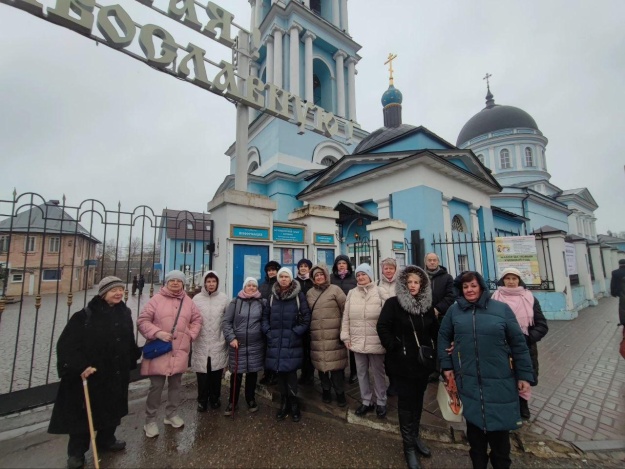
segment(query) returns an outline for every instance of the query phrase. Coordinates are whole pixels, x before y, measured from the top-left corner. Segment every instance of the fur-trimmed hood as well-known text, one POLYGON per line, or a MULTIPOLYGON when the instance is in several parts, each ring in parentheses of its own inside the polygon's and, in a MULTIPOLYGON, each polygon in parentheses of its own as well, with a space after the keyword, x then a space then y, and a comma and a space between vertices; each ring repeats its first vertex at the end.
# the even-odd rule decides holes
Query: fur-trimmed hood
POLYGON ((397 278, 396 289, 396 295, 402 308, 410 314, 415 315, 423 314, 431 308, 432 300, 432 296, 429 277, 424 270, 417 266, 411 265, 407 265, 401 272, 397 278), (407 287, 407 279, 409 274, 417 274, 421 281, 421 287, 416 297, 411 295, 407 287))
POLYGON ((292 280, 290 285, 287 289, 283 291, 281 290, 279 282, 275 282, 272 287, 272 293, 275 297, 277 299, 285 301, 296 298, 301 291, 301 287, 298 281, 292 280))
POLYGON ((324 290, 330 286, 330 278, 328 270, 325 265, 314 265, 310 271, 310 278, 313 282, 313 288, 324 290), (325 277, 325 281, 323 284, 319 285, 314 282, 314 276, 317 271, 323 272, 325 277))

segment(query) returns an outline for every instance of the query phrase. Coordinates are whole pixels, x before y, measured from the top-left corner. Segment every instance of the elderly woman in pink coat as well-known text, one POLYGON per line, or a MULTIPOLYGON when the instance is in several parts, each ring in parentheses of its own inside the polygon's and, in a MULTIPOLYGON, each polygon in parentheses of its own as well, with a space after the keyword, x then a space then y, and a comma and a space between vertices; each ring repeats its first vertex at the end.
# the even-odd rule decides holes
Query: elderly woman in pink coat
POLYGON ((139 331, 148 341, 159 339, 166 342, 173 341, 172 351, 152 359, 143 358, 141 365, 141 374, 150 378, 150 386, 146 402, 146 422, 143 428, 147 437, 152 438, 159 434, 156 416, 161 403, 161 395, 166 379, 168 383, 168 397, 164 424, 170 425, 174 428, 181 428, 185 422, 175 413, 182 399, 180 394, 182 374, 187 370, 191 343, 198 335, 202 327, 202 315, 197 307, 184 291, 185 274, 178 270, 172 270, 165 277, 165 286, 145 305, 137 321, 139 331), (173 334, 174 322, 176 326, 173 334))

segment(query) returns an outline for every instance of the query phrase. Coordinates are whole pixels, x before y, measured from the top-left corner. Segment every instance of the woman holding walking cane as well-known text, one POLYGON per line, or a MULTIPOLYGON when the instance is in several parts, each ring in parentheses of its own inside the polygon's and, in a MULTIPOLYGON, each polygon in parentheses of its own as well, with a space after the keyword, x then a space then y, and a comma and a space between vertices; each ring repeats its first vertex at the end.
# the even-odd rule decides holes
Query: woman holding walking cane
POLYGON ((57 368, 61 380, 48 431, 54 434, 69 434, 67 468, 72 469, 82 468, 85 460, 84 455, 93 440, 90 435, 83 381, 88 380, 93 427, 97 432, 95 443, 99 452, 124 450, 126 443, 116 439, 115 432, 123 416, 128 415, 128 390, 130 370, 135 368, 141 352, 135 343, 131 313, 123 301, 125 285, 118 277, 106 277, 98 284, 98 293, 85 308, 71 316, 57 343, 57 368))

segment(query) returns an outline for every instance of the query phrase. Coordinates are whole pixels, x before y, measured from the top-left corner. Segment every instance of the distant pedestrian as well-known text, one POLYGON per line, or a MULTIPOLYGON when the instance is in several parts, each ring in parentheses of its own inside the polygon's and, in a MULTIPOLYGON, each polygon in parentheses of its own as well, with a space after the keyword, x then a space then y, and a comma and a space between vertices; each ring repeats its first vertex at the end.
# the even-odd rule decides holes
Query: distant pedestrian
POLYGON ((278 272, 278 281, 274 284, 268 304, 263 312, 262 328, 267 337, 267 343, 266 368, 276 372, 281 396, 280 408, 276 416, 278 420, 283 420, 290 414, 293 421, 298 422, 301 417, 298 398, 297 377, 297 370, 302 367, 303 356, 302 338, 309 328, 310 324, 310 311, 309 306, 298 282, 293 280, 293 275, 291 269, 283 266, 278 272))
POLYGON ((132 296, 135 296, 137 291, 138 285, 138 278, 136 275, 133 277, 132 284, 132 296))
MULTIPOLYGON (((259 291, 263 299, 269 300, 273 287, 277 280, 277 274, 281 267, 281 266, 276 260, 271 260, 263 267, 266 275, 263 283, 259 287, 259 291)), ((277 384, 277 379, 275 373, 265 368, 263 378, 259 380, 259 384, 266 385, 273 385, 277 384)))
MULTIPOLYGON (((303 336, 303 350, 304 354, 301 374, 299 380, 299 384, 304 385, 312 385, 314 382, 314 368, 311 359, 311 341, 310 330, 303 336)), ((303 294, 307 296, 307 292, 313 287, 313 280, 310 276, 310 270, 312 267, 312 263, 310 260, 303 258, 297 262, 297 274, 296 279, 299 283, 303 294)))
MULTIPOLYGON (((514 268, 505 268, 497 284, 499 288, 492 294, 492 299, 506 303, 513 311, 524 335, 530 354, 534 371, 534 380, 531 384, 536 386, 539 368, 537 343, 548 333, 548 325, 539 302, 527 288, 521 277, 521 272, 514 268)), ((528 403, 531 396, 531 389, 519 393, 520 411, 522 418, 527 419, 531 417, 528 403)))
POLYGON ((355 411, 356 416, 362 416, 375 409, 378 418, 385 418, 387 410, 386 406, 387 402, 385 370, 384 363, 385 350, 381 343, 376 329, 377 323, 382 307, 382 302, 377 285, 373 281, 373 274, 370 265, 365 263, 357 266, 356 273, 357 286, 348 292, 342 321, 341 334, 341 339, 349 350, 354 354, 362 404, 355 411), (370 368, 373 374, 374 390, 370 384, 370 368))
POLYGON ((263 370, 265 355, 265 341, 261 326, 264 307, 267 303, 258 290, 258 281, 252 277, 247 277, 237 296, 228 304, 222 323, 222 327, 226 342, 229 344, 230 388, 229 402, 224 415, 229 416, 236 410, 238 402, 243 375, 245 375, 245 398, 250 414, 259 410, 255 398, 255 394, 258 372, 263 370))
POLYGON ((438 342, 438 355, 444 375, 447 380, 454 376, 463 406, 463 415, 467 422, 467 437, 470 447, 470 456, 474 468, 486 468, 489 460, 494 468, 510 468, 510 430, 516 430, 522 426, 519 408, 519 391, 524 392, 528 390, 533 379, 533 372, 531 360, 524 336, 514 314, 508 305, 492 299, 482 276, 476 272, 464 272, 454 282, 460 293, 455 303, 450 307, 440 326, 438 342))
MULTIPOLYGON (((340 287, 346 296, 350 290, 356 287, 357 283, 353 271, 353 267, 348 256, 341 254, 335 258, 330 278, 330 283, 340 287)), ((348 352, 350 368, 349 384, 353 384, 358 380, 355 360, 353 352, 348 352)))
POLYGON ((431 293, 428 274, 419 267, 410 264, 402 271, 397 280, 396 295, 385 302, 377 324, 377 332, 386 352, 385 363, 386 371, 395 384, 398 396, 398 415, 405 459, 409 468, 414 469, 419 467, 417 452, 426 457, 432 456, 430 450, 420 437, 420 424, 423 408, 424 395, 427 387, 430 370, 425 368, 419 361, 419 346, 433 347, 433 338, 438 334, 439 324, 431 308, 431 293))
POLYGON ((211 409, 218 409, 221 404, 220 400, 222 375, 227 363, 227 344, 222 329, 222 322, 229 299, 225 293, 219 291, 219 278, 216 272, 208 270, 203 277, 203 284, 199 293, 193 297, 193 302, 198 307, 203 319, 201 331, 193 344, 193 351, 191 359, 191 369, 196 372, 198 387, 198 411, 205 412, 210 404, 211 409))
POLYGON ((619 259, 619 268, 613 271, 612 274, 610 288, 612 296, 619 298, 619 324, 625 326, 625 259, 619 259))
POLYGON ((142 295, 145 284, 145 279, 143 274, 142 273, 139 277, 138 282, 138 288, 139 296, 141 296, 142 295))
POLYGON ((143 358, 141 365, 141 374, 150 378, 150 386, 146 401, 146 421, 144 428, 146 436, 150 438, 156 437, 159 433, 156 416, 161 403, 162 393, 166 380, 168 384, 168 396, 164 423, 178 429, 184 425, 183 419, 176 413, 182 399, 181 392, 182 373, 187 370, 191 345, 201 331, 203 319, 199 310, 193 301, 187 296, 184 287, 186 277, 182 271, 172 270, 165 275, 165 286, 145 304, 137 322, 140 333, 148 340, 160 339, 165 342, 173 342, 173 350, 153 359, 143 358))
POLYGON ((69 435, 67 468, 72 469, 82 468, 84 464, 84 453, 90 448, 90 436, 83 389, 83 380, 88 380, 93 424, 97 432, 96 443, 99 452, 123 450, 127 445, 124 441, 116 439, 115 432, 123 417, 128 414, 128 388, 131 369, 135 369, 141 353, 135 342, 134 329, 131 313, 123 301, 126 284, 120 279, 112 276, 103 278, 98 285, 98 294, 91 299, 86 307, 71 316, 57 343, 57 370, 61 380, 51 417, 48 433, 69 435))
POLYGON ((338 286, 330 284, 328 270, 323 266, 316 266, 311 269, 311 276, 314 282, 314 287, 309 290, 307 294, 308 303, 311 309, 311 323, 310 327, 311 343, 311 358, 314 368, 318 370, 322 391, 322 400, 326 403, 331 403, 331 389, 334 388, 338 406, 343 408, 346 404, 344 385, 345 376, 344 371, 347 365, 347 350, 340 338, 341 326, 346 296, 338 286))

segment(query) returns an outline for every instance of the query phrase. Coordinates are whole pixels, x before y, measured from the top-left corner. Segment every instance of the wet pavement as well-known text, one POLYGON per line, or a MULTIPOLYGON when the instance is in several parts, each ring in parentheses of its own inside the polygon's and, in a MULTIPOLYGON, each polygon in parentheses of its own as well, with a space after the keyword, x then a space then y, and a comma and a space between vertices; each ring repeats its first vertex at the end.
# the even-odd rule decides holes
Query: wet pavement
MULTIPOLYGON (((131 402, 131 414, 122 421, 117 436, 128 441, 128 449, 120 454, 102 454, 102 467, 405 467, 397 425, 396 398, 388 398, 388 417, 382 420, 370 415, 364 418, 355 417, 354 410, 359 403, 358 384, 347 386, 348 407, 341 409, 335 403, 323 404, 319 385, 300 387, 303 412, 302 422, 277 422, 274 417, 278 398, 276 388, 258 387, 260 412, 248 415, 244 403, 235 419, 224 417, 221 411, 195 412, 195 379, 190 373, 186 378, 185 399, 179 412, 186 422, 184 429, 161 428, 161 435, 153 440, 147 439, 142 432, 145 388, 145 381, 133 384, 135 400, 131 402)), ((617 300, 601 299, 598 306, 581 311, 578 318, 572 321, 551 321, 549 333, 539 345, 540 377, 531 402, 532 417, 520 431, 513 433, 513 465, 519 467, 625 467, 625 362, 618 353, 621 331, 616 328, 617 300)), ((462 423, 453 428, 441 418, 436 402, 436 383, 428 387, 422 421, 422 434, 434 448, 432 459, 421 461, 424 468, 471 467, 462 423)), ((64 467, 67 436, 47 435, 44 428, 0 443, 0 468, 19 467, 64 467)), ((0 433, 9 421, 6 416, 0 419, 0 433)), ((227 396, 227 386, 223 386, 222 397, 227 396)), ((89 459, 87 467, 93 467, 93 461, 89 459)), ((11 422, 23 417, 13 416, 11 422)))

